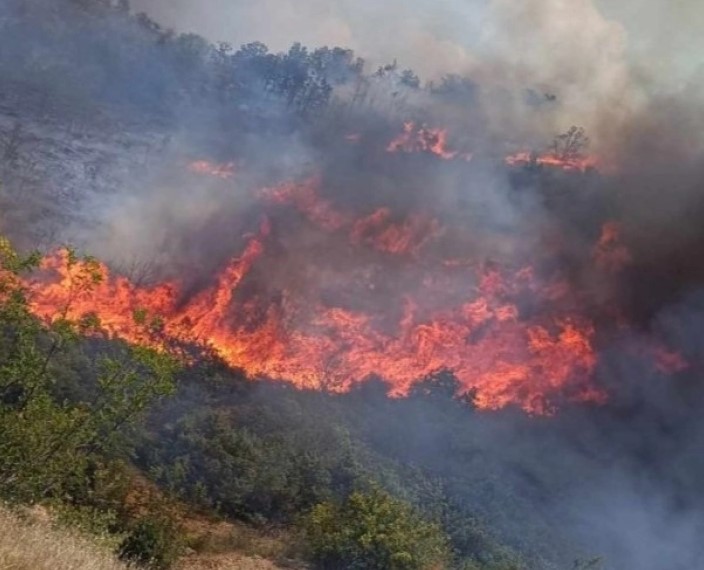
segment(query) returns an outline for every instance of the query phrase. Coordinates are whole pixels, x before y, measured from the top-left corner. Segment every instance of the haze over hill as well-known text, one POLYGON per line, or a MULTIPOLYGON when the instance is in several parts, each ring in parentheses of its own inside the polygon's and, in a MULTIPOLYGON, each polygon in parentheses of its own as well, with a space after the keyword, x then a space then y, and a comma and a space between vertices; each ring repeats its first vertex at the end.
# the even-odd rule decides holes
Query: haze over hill
POLYGON ((585 0, 532 0, 520 3, 498 0, 383 2, 340 2, 271 0, 254 4, 227 0, 206 0, 197 4, 183 0, 137 0, 133 9, 146 11, 164 25, 185 32, 198 32, 213 41, 228 41, 235 45, 260 40, 275 50, 283 50, 296 40, 308 45, 334 44, 348 46, 377 66, 394 60, 417 71, 425 79, 437 79, 448 73, 462 73, 480 80, 486 90, 493 85, 519 90, 529 88, 554 90, 560 97, 564 112, 578 119, 594 135, 595 127, 610 128, 606 121, 638 109, 653 96, 678 94, 683 90, 698 90, 701 103, 702 65, 696 55, 704 47, 701 35, 704 19, 697 1, 668 2, 664 0, 631 1, 585 0))

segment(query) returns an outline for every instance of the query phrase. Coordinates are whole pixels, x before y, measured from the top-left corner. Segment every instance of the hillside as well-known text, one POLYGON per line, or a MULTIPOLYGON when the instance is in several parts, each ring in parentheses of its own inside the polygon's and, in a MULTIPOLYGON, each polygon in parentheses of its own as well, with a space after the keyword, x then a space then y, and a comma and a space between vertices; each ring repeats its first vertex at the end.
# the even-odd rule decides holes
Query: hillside
MULTIPOLYGON (((439 72, 425 79, 397 62, 366 61, 348 47, 291 45, 280 52, 256 41, 234 46, 168 28, 119 0, 7 0, 0 4, 0 497, 0 568, 125 568, 125 564, 157 570, 277 569, 344 570, 690 570, 703 566, 704 498, 702 487, 704 278, 701 182, 704 166, 698 78, 682 92, 644 80, 644 68, 597 58, 606 75, 586 56, 619 26, 598 26, 596 41, 549 0, 535 0, 536 33, 586 43, 568 56, 535 59, 520 57, 540 39, 504 47, 461 73, 448 72, 440 52, 409 41, 408 50, 439 72), (546 65, 546 73, 528 73, 524 65, 546 65)), ((496 27, 511 38, 530 32, 506 2, 491 2, 496 27)), ((593 8, 582 25, 603 17, 593 8)))
MULTIPOLYGON (((5 509, 0 510, 0 567, 4 570, 127 570, 130 566, 120 562, 115 558, 108 547, 89 536, 82 536, 73 531, 53 526, 47 512, 38 508, 33 511, 27 511, 22 516, 5 509)), ((231 552, 216 554, 193 554, 184 558, 176 567, 180 570, 277 570, 281 567, 258 556, 251 556, 231 552)))
POLYGON ((97 545, 88 539, 77 536, 73 533, 51 528, 49 522, 36 520, 29 522, 6 510, 0 509, 0 568, 7 570, 127 570, 127 566, 121 563, 106 549, 97 545))

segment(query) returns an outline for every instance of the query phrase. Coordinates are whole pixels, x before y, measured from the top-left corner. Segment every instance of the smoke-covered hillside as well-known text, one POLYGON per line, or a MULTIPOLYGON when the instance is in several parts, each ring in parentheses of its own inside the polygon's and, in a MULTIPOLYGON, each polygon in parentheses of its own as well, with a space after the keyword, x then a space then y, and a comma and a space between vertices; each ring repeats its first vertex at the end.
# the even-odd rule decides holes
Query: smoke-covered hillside
MULTIPOLYGON (((22 250, 40 249, 40 268, 18 278, 31 313, 46 323, 70 321, 88 335, 79 352, 63 362, 50 398, 89 408, 96 396, 94 355, 126 341, 139 349, 174 352, 183 366, 176 393, 150 410, 145 424, 129 432, 125 449, 108 453, 139 468, 172 499, 249 524, 291 529, 337 505, 333 519, 345 520, 358 492, 389 493, 428 523, 427 549, 444 553, 431 561, 462 568, 565 568, 597 556, 608 570, 692 569, 702 564, 701 404, 702 247, 702 84, 686 48, 668 41, 673 67, 665 71, 652 45, 650 20, 660 10, 687 35, 698 23, 685 6, 666 8, 653 0, 633 22, 615 19, 631 8, 536 0, 518 6, 499 0, 433 8, 420 1, 380 7, 342 1, 324 11, 318 3, 267 2, 268 20, 254 7, 213 1, 197 18, 184 3, 137 2, 151 17, 119 1, 6 0, 0 6, 0 230, 22 250), (294 40, 320 37, 355 47, 305 47, 294 40), (79 261, 57 249, 66 242, 97 259, 79 261), (476 35, 462 40, 461 21, 476 35), (255 29, 276 49, 255 41, 255 29), (314 34, 301 23, 322 23, 314 34), (84 290, 81 274, 96 281, 84 290)), ((16 413, 16 380, 6 386, 4 414, 16 413)), ((318 551, 299 555, 336 567, 318 551)))

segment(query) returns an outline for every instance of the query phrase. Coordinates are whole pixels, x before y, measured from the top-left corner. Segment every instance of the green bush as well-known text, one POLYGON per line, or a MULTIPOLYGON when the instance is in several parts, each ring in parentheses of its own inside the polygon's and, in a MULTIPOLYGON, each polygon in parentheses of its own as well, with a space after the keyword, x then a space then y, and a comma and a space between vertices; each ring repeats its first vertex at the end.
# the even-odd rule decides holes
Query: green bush
MULTIPOLYGON (((58 498, 75 502, 84 500, 91 495, 95 477, 93 466, 108 457, 114 460, 126 429, 134 425, 157 400, 173 392, 178 361, 162 351, 119 343, 99 345, 86 339, 101 333, 100 324, 93 316, 71 313, 71 300, 88 298, 104 276, 95 260, 78 257, 71 249, 65 252, 65 268, 71 284, 68 298, 47 321, 36 318, 29 303, 26 276, 37 270, 39 255, 22 256, 13 250, 8 240, 0 236, 0 435, 0 498, 15 502, 34 502, 58 498), (84 379, 71 372, 78 370, 86 372, 84 379), (70 390, 68 386, 82 384, 82 390, 70 390)), ((141 315, 135 315, 135 325, 146 334, 150 332, 141 315)))
POLYGON ((174 564, 181 554, 183 546, 179 530, 172 520, 165 517, 146 517, 136 522, 131 530, 119 546, 118 552, 120 559, 155 570, 166 570, 174 564))
POLYGON ((311 557, 317 567, 326 570, 345 568, 349 570, 427 570, 447 567, 449 558, 448 541, 438 525, 424 520, 408 505, 379 490, 374 490, 369 493, 355 492, 340 504, 329 502, 319 504, 312 511, 306 521, 306 535, 311 557))
POLYGON ((52 505, 52 512, 56 518, 56 522, 63 527, 79 531, 80 534, 94 537, 98 541, 112 548, 116 548, 122 536, 115 532, 119 527, 118 515, 115 511, 108 509, 101 509, 90 506, 76 506, 58 502, 52 505))

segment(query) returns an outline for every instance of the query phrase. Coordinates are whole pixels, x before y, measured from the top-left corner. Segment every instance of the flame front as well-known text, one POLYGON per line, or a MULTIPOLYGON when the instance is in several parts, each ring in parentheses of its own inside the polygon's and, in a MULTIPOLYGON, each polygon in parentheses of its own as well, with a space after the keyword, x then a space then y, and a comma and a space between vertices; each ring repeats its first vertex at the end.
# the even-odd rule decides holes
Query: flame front
MULTIPOLYGON (((206 341, 229 365, 245 370, 250 377, 266 377, 290 382, 301 388, 342 392, 371 377, 383 378, 393 396, 406 395, 417 381, 445 369, 455 374, 462 392, 472 392, 480 409, 496 409, 515 404, 531 413, 550 414, 556 398, 600 403, 606 396, 590 382, 597 360, 593 349, 594 327, 591 321, 577 312, 564 300, 569 288, 558 278, 539 283, 530 267, 510 269, 444 259, 418 277, 414 292, 401 294, 393 307, 377 312, 330 299, 330 292, 312 297, 294 289, 281 291, 276 300, 247 292, 245 286, 258 264, 265 260, 272 238, 272 222, 267 217, 242 250, 225 265, 207 288, 187 297, 181 284, 173 282, 141 287, 99 265, 102 281, 89 292, 76 287, 76 276, 83 270, 81 264, 70 266, 64 253, 45 257, 41 270, 29 284, 32 311, 49 320, 62 310, 74 319, 93 312, 109 334, 133 342, 146 342, 131 316, 139 309, 160 317, 166 338, 206 341), (547 310, 525 315, 516 300, 528 297, 547 310), (455 289, 454 302, 436 307, 426 300, 445 297, 448 287, 455 289)), ((337 211, 331 203, 317 197, 315 179, 302 184, 289 184, 259 192, 259 198, 271 208, 295 208, 310 224, 332 236, 342 237, 348 248, 400 259, 415 259, 443 230, 438 220, 420 214, 397 220, 386 207, 359 218, 337 211)), ((373 291, 376 284, 363 285, 373 291)))

